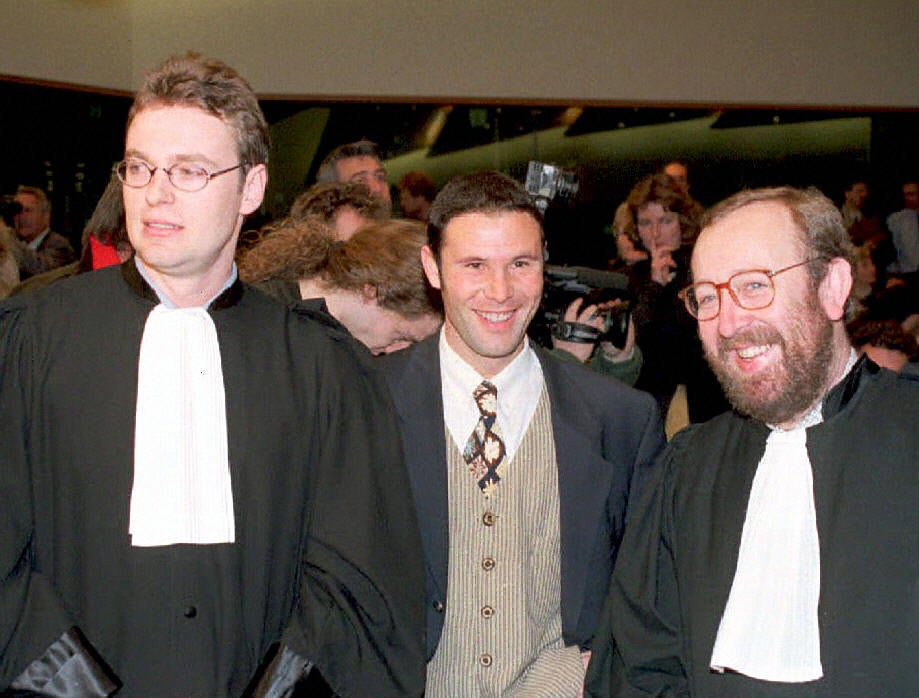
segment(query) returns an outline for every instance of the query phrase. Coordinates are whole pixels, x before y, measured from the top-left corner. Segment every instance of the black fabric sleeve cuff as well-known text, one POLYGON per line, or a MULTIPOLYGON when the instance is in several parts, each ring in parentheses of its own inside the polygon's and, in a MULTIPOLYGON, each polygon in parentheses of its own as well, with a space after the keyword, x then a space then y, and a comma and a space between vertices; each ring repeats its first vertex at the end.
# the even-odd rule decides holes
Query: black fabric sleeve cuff
POLYGON ((276 652, 260 676, 256 677, 255 685, 246 691, 245 698, 295 698, 302 695, 333 695, 330 693, 303 693, 304 684, 311 675, 316 674, 313 663, 300 656, 287 645, 283 644, 276 652))
POLYGON ((120 687, 118 680, 98 656, 79 630, 75 627, 64 632, 55 642, 50 645, 42 656, 31 662, 9 687, 18 691, 30 692, 51 698, 107 698, 120 687))

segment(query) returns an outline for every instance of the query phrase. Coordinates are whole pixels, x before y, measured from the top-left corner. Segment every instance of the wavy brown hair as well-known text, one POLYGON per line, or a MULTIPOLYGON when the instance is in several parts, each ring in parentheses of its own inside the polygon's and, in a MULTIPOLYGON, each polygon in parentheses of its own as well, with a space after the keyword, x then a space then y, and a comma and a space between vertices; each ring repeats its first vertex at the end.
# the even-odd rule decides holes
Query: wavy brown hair
POLYGON ((692 216, 691 202, 678 188, 667 174, 658 173, 647 177, 638 182, 629 193, 626 202, 631 218, 623 230, 637 248, 648 252, 642 242, 637 229, 638 212, 647 205, 657 202, 665 211, 676 213, 679 217, 682 246, 692 246, 699 234, 699 221, 692 216))
POLYGON ((410 318, 440 311, 439 301, 425 279, 420 259, 420 251, 426 240, 425 228, 421 222, 405 220, 374 221, 360 228, 348 241, 335 240, 333 230, 315 216, 299 221, 292 221, 274 230, 238 260, 240 278, 250 283, 258 283, 272 279, 282 279, 290 282, 317 277, 330 288, 358 293, 373 289, 377 305, 410 318))

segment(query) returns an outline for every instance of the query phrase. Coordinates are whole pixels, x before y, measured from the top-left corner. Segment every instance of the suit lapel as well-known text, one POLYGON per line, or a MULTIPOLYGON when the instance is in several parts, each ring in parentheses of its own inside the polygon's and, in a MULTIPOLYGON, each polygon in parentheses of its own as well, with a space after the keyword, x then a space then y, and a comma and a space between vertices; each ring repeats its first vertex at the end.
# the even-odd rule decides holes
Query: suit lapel
POLYGON ((404 447, 421 530, 422 542, 441 598, 445 598, 447 574, 448 536, 448 517, 445 432, 438 346, 439 337, 439 333, 415 346, 398 381, 395 401, 405 440, 404 447))
POLYGON ((551 403, 552 426, 555 442, 558 473, 560 512, 561 606, 564 627, 572 628, 576 626, 589 572, 590 556, 596 542, 595 538, 600 526, 599 518, 606 513, 606 499, 609 495, 609 482, 601 479, 612 476, 597 466, 597 460, 603 456, 599 451, 600 427, 584 409, 583 401, 567 387, 555 361, 546 359, 542 351, 538 351, 551 403), (595 439, 587 438, 594 433, 595 439))

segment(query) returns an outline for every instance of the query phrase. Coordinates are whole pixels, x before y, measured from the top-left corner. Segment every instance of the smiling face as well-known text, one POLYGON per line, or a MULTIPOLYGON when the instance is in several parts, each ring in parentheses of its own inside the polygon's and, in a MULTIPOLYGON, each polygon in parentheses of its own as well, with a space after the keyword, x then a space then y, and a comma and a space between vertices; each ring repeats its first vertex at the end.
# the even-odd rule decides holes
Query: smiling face
MULTIPOLYGON (((733 405, 742 412, 772 425, 791 426, 821 398, 846 362, 848 349, 839 324, 852 276, 845 276, 848 264, 839 259, 831 264, 826 278, 816 288, 806 265, 781 273, 774 278, 775 296, 770 306, 756 310, 741 309, 726 291, 721 291, 721 312, 713 319, 699 322, 699 333, 707 359, 733 405)), ((800 241, 800 235, 788 210, 778 202, 753 203, 724 216, 702 232, 693 253, 692 270, 695 281, 724 282, 740 271, 755 269, 777 270, 802 261, 810 256, 800 241)))
MULTIPOLYGON (((169 291, 181 287, 183 297, 189 294, 205 296, 198 302, 205 302, 226 280, 230 274, 237 238, 244 216, 255 210, 261 202, 265 184, 265 166, 260 164, 248 169, 242 181, 238 170, 213 178, 201 191, 187 192, 174 188, 161 168, 156 170, 150 183, 141 188, 123 187, 127 232, 135 251, 156 283, 179 305, 187 304, 173 296, 169 291)), ((151 106, 140 111, 131 122, 126 139, 126 156, 142 160, 153 167, 167 168, 177 163, 187 163, 202 167, 210 172, 231 167, 240 161, 234 130, 220 119, 194 107, 174 106, 151 106)))
POLYGON ((442 233, 439 265, 428 246, 421 251, 424 269, 430 283, 441 291, 445 313, 444 332, 449 345, 485 378, 493 376, 506 366, 524 347, 526 330, 541 301, 543 281, 543 246, 541 225, 528 213, 508 211, 493 213, 465 213, 450 219, 442 233))

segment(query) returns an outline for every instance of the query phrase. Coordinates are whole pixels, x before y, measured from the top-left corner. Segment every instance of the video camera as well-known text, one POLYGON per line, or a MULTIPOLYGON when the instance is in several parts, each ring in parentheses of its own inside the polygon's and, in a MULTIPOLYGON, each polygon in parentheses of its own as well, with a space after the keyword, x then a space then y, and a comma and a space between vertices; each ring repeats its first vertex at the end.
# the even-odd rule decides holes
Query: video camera
POLYGON ((553 165, 534 160, 529 162, 525 184, 526 191, 534 200, 541 213, 545 214, 550 201, 556 197, 571 198, 577 193, 579 185, 576 173, 553 165))
POLYGON ((562 340, 586 343, 609 342, 618 348, 624 348, 627 338, 630 316, 630 307, 627 276, 621 273, 598 270, 580 266, 564 266, 546 265, 542 304, 531 328, 531 335, 540 345, 551 346, 551 336, 562 340), (584 298, 582 307, 618 299, 624 302, 600 312, 605 316, 604 329, 600 330, 590 325, 564 321, 564 314, 569 305, 577 298, 584 298))

